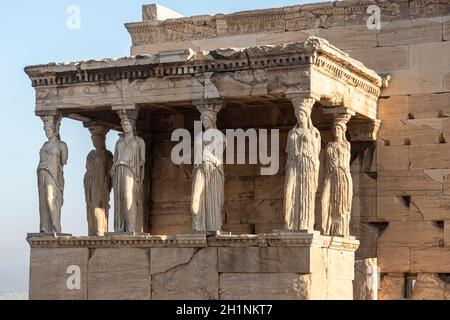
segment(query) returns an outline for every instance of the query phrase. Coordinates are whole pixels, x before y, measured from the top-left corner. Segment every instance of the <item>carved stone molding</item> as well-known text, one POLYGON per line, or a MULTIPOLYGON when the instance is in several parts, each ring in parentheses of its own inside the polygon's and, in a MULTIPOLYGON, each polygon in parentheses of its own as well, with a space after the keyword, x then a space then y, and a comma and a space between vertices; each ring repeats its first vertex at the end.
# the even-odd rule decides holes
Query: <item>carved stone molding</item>
POLYGON ((267 243, 266 239, 262 236, 254 235, 223 235, 221 236, 210 237, 206 240, 208 240, 208 247, 222 247, 226 246, 233 247, 266 247, 267 243))
POLYGON ((53 114, 41 115, 40 117, 44 125, 50 125, 58 132, 59 132, 60 124, 61 126, 62 115, 58 113, 51 113, 53 114))
POLYGON ((107 124, 107 123, 100 121, 87 121, 89 122, 84 122, 83 125, 85 128, 89 129, 90 133, 94 135, 94 134, 104 136, 106 136, 111 129, 112 129, 112 125, 107 124))
POLYGON ((26 71, 36 89, 36 110, 48 109, 63 110, 76 114, 73 108, 104 109, 105 104, 111 104, 113 112, 124 109, 135 110, 141 105, 148 104, 156 106, 169 104, 173 106, 195 100, 194 104, 213 106, 213 110, 219 108, 215 101, 224 99, 231 101, 285 96, 293 99, 293 103, 300 105, 303 98, 314 98, 327 107, 346 106, 364 117, 375 118, 378 98, 380 94, 383 79, 379 75, 323 39, 311 36, 307 41, 271 46, 260 46, 243 49, 219 49, 206 52, 196 52, 189 61, 162 62, 160 54, 105 60, 42 65, 26 67, 26 71), (52 82, 58 85, 48 85, 52 82))
POLYGON ((137 122, 139 115, 139 110, 137 109, 125 109, 121 110, 118 110, 117 113, 120 119, 122 120, 126 119, 130 120, 136 134, 138 133, 137 130, 137 122))
POLYGON ((166 236, 140 235, 142 236, 116 236, 94 237, 29 237, 27 240, 31 248, 119 248, 169 248, 173 247, 184 248, 200 248, 207 247, 206 236, 204 235, 188 235, 166 236))
POLYGON ((349 237, 345 238, 337 237, 323 236, 321 237, 322 241, 322 247, 334 249, 338 249, 352 251, 356 251, 361 243, 354 237, 349 237))
POLYGON ((275 247, 284 246, 292 246, 299 247, 297 246, 303 247, 303 246, 307 247, 312 246, 321 247, 321 238, 320 233, 316 231, 312 232, 297 232, 281 231, 266 235, 266 238, 269 246, 275 247))
POLYGON ((354 117, 356 113, 352 110, 348 108, 342 107, 335 107, 333 108, 324 108, 323 111, 324 114, 330 114, 334 117, 332 118, 341 117, 348 117, 348 122, 353 115, 354 117))
POLYGON ((335 108, 340 107, 344 107, 345 101, 344 94, 340 92, 333 92, 332 94, 326 95, 322 97, 320 101, 323 106, 335 108))
POLYGON ((377 135, 381 125, 381 120, 373 120, 365 118, 354 118, 349 124, 349 129, 351 140, 352 142, 357 141, 369 141, 373 142, 377 141, 377 135))
POLYGON ((266 32, 274 32, 295 31, 311 29, 353 25, 366 25, 368 16, 368 9, 370 5, 376 5, 380 10, 382 21, 387 22, 404 19, 423 18, 448 15, 450 11, 450 5, 447 0, 416 0, 410 1, 398 0, 394 1, 376 0, 356 0, 352 1, 341 1, 317 3, 277 8, 239 12, 231 14, 208 15, 193 17, 186 17, 157 22, 144 15, 144 22, 131 23, 125 24, 135 46, 167 42, 205 39, 238 34, 246 34, 266 32))
POLYGON ((327 107, 329 108, 323 108, 323 114, 326 115, 330 115, 332 120, 332 125, 335 125, 341 123, 347 128, 350 121, 356 114, 354 111, 348 108, 338 106, 333 108, 327 107))
POLYGON ((62 119, 62 115, 59 111, 55 110, 40 110, 35 112, 35 115, 42 118, 45 117, 51 116, 56 117, 61 117, 62 119))
POLYGON ((444 16, 450 14, 450 3, 446 0, 411 0, 410 3, 410 7, 409 14, 410 18, 424 18, 438 16, 444 16))
POLYGON ((308 95, 304 94, 286 94, 286 97, 291 100, 294 108, 297 108, 304 109, 310 112, 314 106, 314 105, 317 101, 313 98, 308 95))
POLYGON ((352 237, 344 238, 322 236, 317 232, 313 233, 279 233, 255 235, 220 235, 208 237, 203 234, 191 234, 171 236, 157 235, 116 236, 94 237, 76 237, 68 235, 37 235, 29 234, 27 240, 31 248, 195 248, 218 247, 293 247, 306 247, 329 248, 353 251, 357 249, 359 245, 359 241, 352 237))
MULTIPOLYGON (((359 62, 353 59, 347 54, 330 44, 326 40, 315 37, 310 37, 306 42, 298 42, 281 45, 252 47, 232 52, 221 50, 213 50, 209 52, 196 53, 194 60, 178 61, 165 60, 161 58, 162 53, 149 56, 128 57, 115 60, 109 59, 61 64, 53 63, 43 66, 30 66, 24 69, 31 79, 33 87, 48 87, 54 84, 61 86, 79 85, 81 83, 107 83, 128 80, 129 82, 151 78, 169 77, 184 77, 188 75, 197 76, 202 74, 205 82, 211 79, 212 73, 221 72, 234 72, 242 70, 249 70, 307 66, 313 64, 327 74, 345 81, 350 85, 358 87, 371 95, 379 95, 382 78, 359 62)), ((211 96, 205 95, 204 98, 218 98, 218 96, 211 96)), ((113 106, 115 110, 121 107, 113 106)), ((134 108, 131 104, 130 109, 134 108)))
POLYGON ((208 112, 218 113, 225 107, 225 103, 223 100, 219 99, 205 99, 201 100, 196 100, 192 101, 192 103, 198 110, 201 114, 208 112))
POLYGON ((121 120, 125 119, 126 118, 136 121, 138 118, 139 114, 139 110, 135 109, 132 110, 128 109, 123 109, 118 111, 117 112, 117 113, 121 120))

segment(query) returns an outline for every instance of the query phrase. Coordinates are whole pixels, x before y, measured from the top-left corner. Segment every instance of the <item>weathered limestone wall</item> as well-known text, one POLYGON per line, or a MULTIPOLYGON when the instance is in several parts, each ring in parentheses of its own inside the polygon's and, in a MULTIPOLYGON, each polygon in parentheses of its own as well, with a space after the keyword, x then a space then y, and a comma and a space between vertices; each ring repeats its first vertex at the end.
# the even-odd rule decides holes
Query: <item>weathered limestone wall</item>
POLYGON ((374 257, 375 247, 367 246, 366 238, 373 244, 378 232, 373 226, 377 226, 382 230, 376 243, 376 252, 381 272, 389 275, 381 282, 382 288, 379 299, 399 299, 409 296, 406 289, 408 274, 419 274, 414 292, 421 290, 421 297, 431 299, 435 296, 432 292, 441 290, 442 282, 429 281, 426 286, 421 285, 422 276, 437 277, 436 273, 450 273, 450 250, 447 230, 450 226, 448 174, 450 174, 449 142, 450 86, 450 45, 448 33, 450 16, 442 18, 428 18, 387 23, 377 34, 376 47, 356 48, 358 41, 353 42, 355 47, 347 52, 376 71, 392 74, 391 86, 382 92, 383 96, 379 103, 379 117, 382 121, 376 152, 376 164, 375 175, 365 174, 360 175, 360 193, 371 189, 372 196, 361 198, 360 218, 353 217, 353 221, 362 220, 360 235, 364 253, 363 258, 374 257))
MULTIPOLYGON (((132 54, 146 53, 183 48, 208 49, 219 47, 242 47, 299 41, 310 35, 322 37, 374 70, 392 75, 390 87, 384 90, 380 101, 378 118, 383 121, 372 164, 370 160, 372 148, 366 149, 352 165, 355 184, 355 196, 353 210, 352 231, 362 242, 357 254, 358 259, 377 257, 383 276, 380 298, 406 298, 409 274, 419 274, 416 287, 422 292, 428 288, 439 291, 442 286, 440 281, 428 281, 426 286, 420 285, 424 278, 436 279, 438 273, 450 273, 450 186, 448 180, 450 169, 450 54, 450 5, 447 0, 430 0, 364 1, 360 0, 298 6, 260 12, 268 17, 268 22, 254 23, 251 12, 223 16, 185 18, 183 28, 145 38, 132 31, 138 26, 128 26, 133 38, 132 54), (376 3, 381 9, 382 29, 371 30, 365 26, 368 18, 367 7, 376 3), (199 27, 199 21, 207 21, 206 27, 199 27)), ((256 178, 252 173, 247 181, 244 173, 234 180, 229 173, 227 183, 228 195, 226 223, 233 226, 237 222, 256 223, 256 232, 265 232, 264 219, 279 219, 282 177, 256 178), (256 205, 258 209, 243 210, 241 206, 256 205), (250 216, 242 212, 253 212, 250 216)), ((188 195, 190 185, 187 178, 183 188, 188 195)), ((267 221, 270 230, 276 221, 267 221)))
MULTIPOLYGON (((370 53, 366 50, 353 51, 354 57, 368 64, 377 71, 386 71, 392 74, 393 80, 389 89, 385 90, 379 104, 379 118, 383 121, 377 145, 377 192, 376 215, 368 219, 375 221, 387 221, 390 225, 381 233, 377 243, 377 255, 382 273, 401 273, 402 277, 394 276, 395 281, 382 283, 382 290, 395 291, 408 298, 435 299, 434 290, 439 291, 445 281, 429 281, 424 285, 423 277, 437 278, 436 273, 450 273, 450 250, 447 230, 450 226, 448 175, 450 171, 448 118, 450 111, 450 67, 449 16, 442 18, 431 18, 397 22, 381 30, 378 36, 378 47, 370 53), (408 285, 409 274, 419 274, 412 295, 400 289, 408 285), (384 56, 385 62, 376 60, 384 56)), ((392 298, 380 294, 381 299, 392 298)))
POLYGON ((31 249, 30 300, 120 300, 125 299, 148 300, 266 300, 353 299, 354 255, 358 242, 353 239, 333 241, 328 237, 322 237, 317 234, 296 234, 283 239, 283 235, 214 237, 208 239, 193 235, 172 237, 145 236, 141 237, 65 238, 30 238, 31 249), (79 288, 67 286, 68 282, 73 285, 74 273, 69 272, 75 265, 78 269, 79 288))

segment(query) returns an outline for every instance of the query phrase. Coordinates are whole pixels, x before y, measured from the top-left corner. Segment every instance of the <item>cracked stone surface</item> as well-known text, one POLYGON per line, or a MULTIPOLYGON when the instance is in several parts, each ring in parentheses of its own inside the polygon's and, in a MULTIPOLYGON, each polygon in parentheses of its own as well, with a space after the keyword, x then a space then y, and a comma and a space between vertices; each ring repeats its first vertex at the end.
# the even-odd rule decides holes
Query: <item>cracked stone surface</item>
POLYGON ((186 265, 190 263, 199 249, 191 248, 173 248, 169 249, 165 248, 155 248, 151 250, 151 275, 155 275, 168 272, 183 265, 186 265))
MULTIPOLYGON (((152 275, 152 300, 215 300, 219 299, 219 280, 217 266, 217 248, 206 248, 194 252, 191 259, 187 259, 193 252, 191 249, 180 249, 181 251, 186 250, 183 255, 177 262, 172 258, 175 253, 170 253, 167 263, 157 263, 158 266, 156 270, 168 271, 152 275)), ((156 257, 165 256, 163 251, 156 253, 156 257)), ((156 249, 156 251, 161 250, 165 249, 156 249)), ((156 272, 154 268, 152 272, 156 272)))

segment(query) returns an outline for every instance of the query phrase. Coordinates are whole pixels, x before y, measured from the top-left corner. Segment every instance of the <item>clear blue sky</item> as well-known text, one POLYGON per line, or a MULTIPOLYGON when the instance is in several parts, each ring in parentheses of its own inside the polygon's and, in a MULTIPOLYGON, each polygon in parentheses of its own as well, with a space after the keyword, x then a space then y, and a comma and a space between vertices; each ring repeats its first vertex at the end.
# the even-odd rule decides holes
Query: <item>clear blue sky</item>
MULTIPOLYGON (((29 258, 28 246, 25 241, 27 232, 37 232, 39 221, 36 176, 35 172, 38 161, 38 152, 45 140, 40 119, 34 116, 34 91, 22 69, 27 65, 61 61, 83 60, 95 58, 128 56, 131 42, 123 23, 141 21, 141 5, 152 1, 84 0, 61 1, 51 0, 29 1, 18 0, 1 2, 0 17, 1 69, 4 73, 0 80, 0 99, 3 122, 0 128, 0 134, 2 138, 0 162, 0 213, 1 217, 0 244, 0 273, 2 267, 27 266, 29 258), (81 30, 69 30, 66 26, 67 15, 66 10, 69 5, 78 5, 81 9, 81 30)), ((65 202, 62 215, 63 231, 77 235, 83 235, 87 233, 82 182, 84 173, 85 157, 91 148, 89 135, 79 122, 64 119, 61 130, 62 139, 69 145, 69 164, 65 167, 66 177, 65 202)), ((251 9, 276 7, 318 1, 286 0, 228 0, 224 1, 184 0, 162 0, 157 2, 186 16, 203 14, 226 13, 251 9)), ((117 135, 109 134, 108 145, 112 148, 117 135)))

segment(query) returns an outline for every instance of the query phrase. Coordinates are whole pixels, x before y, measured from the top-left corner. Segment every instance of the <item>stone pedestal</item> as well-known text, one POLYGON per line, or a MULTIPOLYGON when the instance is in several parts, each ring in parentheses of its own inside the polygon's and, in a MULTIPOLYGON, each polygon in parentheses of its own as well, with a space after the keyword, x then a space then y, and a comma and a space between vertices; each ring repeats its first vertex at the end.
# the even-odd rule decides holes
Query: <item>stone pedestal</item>
POLYGON ((292 300, 331 299, 353 299, 354 253, 360 243, 353 238, 334 238, 321 236, 317 233, 275 233, 260 235, 219 235, 208 237, 204 235, 156 236, 152 235, 100 237, 28 237, 31 248, 30 283, 30 299, 85 299, 89 300, 106 299, 180 300, 186 299, 212 300, 265 300, 288 299, 292 300), (79 276, 79 289, 67 287, 67 281, 72 281, 74 276, 79 276), (75 267, 79 274, 69 273, 75 267))

